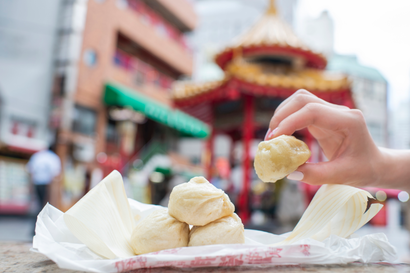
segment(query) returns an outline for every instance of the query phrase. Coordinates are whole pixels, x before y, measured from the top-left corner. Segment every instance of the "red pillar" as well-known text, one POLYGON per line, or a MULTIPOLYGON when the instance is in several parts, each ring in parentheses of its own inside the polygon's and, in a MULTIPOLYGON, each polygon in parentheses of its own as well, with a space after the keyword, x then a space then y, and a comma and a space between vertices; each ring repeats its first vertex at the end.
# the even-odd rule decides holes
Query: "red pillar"
POLYGON ((244 103, 245 101, 244 110, 243 137, 243 148, 244 150, 242 167, 243 169, 243 185, 241 194, 239 200, 240 217, 245 224, 250 219, 249 203, 249 195, 251 179, 249 169, 250 171, 250 161, 251 159, 250 154, 251 142, 253 138, 254 134, 254 97, 248 95, 244 95, 244 103))
POLYGON ((211 106, 210 121, 209 126, 210 124, 210 134, 205 144, 204 159, 203 157, 204 163, 204 167, 206 178, 210 181, 212 177, 213 158, 214 144, 215 133, 214 124, 214 108, 215 107, 211 106))
POLYGON ((205 166, 204 166, 206 178, 210 181, 212 177, 213 158, 214 142, 214 138, 215 134, 214 129, 212 126, 211 129, 210 135, 206 141, 205 147, 204 160, 205 166))

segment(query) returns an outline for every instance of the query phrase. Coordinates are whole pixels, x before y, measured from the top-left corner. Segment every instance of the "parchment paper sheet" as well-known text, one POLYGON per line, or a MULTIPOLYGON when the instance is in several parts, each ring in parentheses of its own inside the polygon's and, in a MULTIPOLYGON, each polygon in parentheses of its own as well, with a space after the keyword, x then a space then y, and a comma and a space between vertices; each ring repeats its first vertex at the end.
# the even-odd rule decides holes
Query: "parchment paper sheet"
MULTIPOLYGON (((121 272, 139 268, 146 268, 170 266, 179 267, 202 267, 225 266, 256 265, 312 264, 324 264, 347 263, 358 261, 366 263, 383 261, 392 262, 397 258, 396 249, 389 243, 384 233, 371 234, 358 238, 345 239, 333 235, 321 242, 311 239, 305 239, 289 245, 273 246, 272 245, 285 239, 287 234, 279 235, 253 230, 245 230, 246 242, 242 245, 216 245, 196 247, 189 247, 166 250, 125 259, 106 260, 102 258, 90 250, 73 236, 67 228, 63 220, 63 213, 48 203, 38 215, 36 226, 36 234, 33 240, 33 250, 42 253, 55 262, 62 268, 95 272, 121 272)), ((130 205, 135 216, 141 219, 159 207, 140 203, 129 198, 130 205)))

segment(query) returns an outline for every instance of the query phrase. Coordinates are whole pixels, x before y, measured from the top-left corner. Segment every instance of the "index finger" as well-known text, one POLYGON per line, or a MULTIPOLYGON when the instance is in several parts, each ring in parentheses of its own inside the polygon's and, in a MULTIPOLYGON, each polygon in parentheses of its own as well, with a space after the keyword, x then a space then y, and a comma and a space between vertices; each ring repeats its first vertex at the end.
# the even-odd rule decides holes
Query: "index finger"
POLYGON ((335 108, 342 110, 348 110, 349 108, 345 106, 341 106, 329 103, 315 96, 311 95, 307 95, 303 93, 299 93, 298 95, 294 96, 292 100, 289 101, 284 105, 276 110, 275 113, 271 119, 270 124, 270 128, 276 128, 281 121, 293 113, 298 111, 306 105, 310 103, 317 103, 326 105, 335 108))
POLYGON ((299 110, 290 115, 281 121, 278 126, 275 132, 275 136, 286 135, 292 135, 295 131, 303 129, 313 125, 317 127, 334 131, 338 131, 346 129, 347 122, 350 118, 346 111, 340 111, 340 110, 330 106, 318 103, 308 103, 303 107, 299 110))

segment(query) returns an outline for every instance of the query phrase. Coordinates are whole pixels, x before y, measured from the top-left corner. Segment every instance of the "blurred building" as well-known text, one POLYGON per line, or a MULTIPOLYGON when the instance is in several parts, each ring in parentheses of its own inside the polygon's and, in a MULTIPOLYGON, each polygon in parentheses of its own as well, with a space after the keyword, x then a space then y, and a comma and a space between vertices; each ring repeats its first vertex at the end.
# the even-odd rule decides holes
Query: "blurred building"
POLYGON ((52 135, 49 129, 49 116, 51 96, 51 88, 53 77, 54 59, 60 8, 61 1, 51 0, 32 1, 28 0, 0 0, 0 213, 26 213, 30 206, 29 178, 25 170, 25 164, 32 153, 47 147, 52 139, 52 135))
POLYGON ((390 108, 389 117, 390 122, 389 126, 390 128, 389 147, 395 149, 410 149, 410 107, 409 109, 410 102, 408 98, 403 100, 391 110, 390 108))
POLYGON ((381 73, 377 69, 361 64, 355 56, 334 54, 334 25, 333 20, 328 12, 324 11, 318 18, 300 18, 299 24, 296 28, 301 38, 313 49, 326 54, 329 60, 327 70, 337 72, 342 72, 348 75, 352 83, 352 89, 356 107, 362 111, 365 117, 368 129, 377 145, 385 147, 389 147, 389 142, 388 137, 389 133, 388 124, 388 86, 387 81, 381 73))
POLYGON ((208 136, 210 130, 204 123, 182 112, 173 109, 171 103, 169 89, 175 80, 192 75, 192 55, 184 37, 185 33, 193 30, 196 25, 196 15, 189 1, 183 0, 88 0, 69 1, 64 10, 64 19, 62 23, 53 97, 53 125, 57 132, 57 153, 62 159, 64 167, 64 183, 57 188, 62 189, 62 207, 68 207, 91 187, 95 176, 100 178, 115 169, 127 176, 130 170, 137 169, 144 173, 137 180, 149 180, 152 172, 159 169, 163 172, 152 179, 160 183, 170 166, 190 164, 169 151, 176 150, 177 142, 181 136, 204 138, 208 136))
POLYGON ((318 51, 323 53, 328 57, 332 56, 334 52, 334 23, 328 11, 324 11, 316 18, 299 18, 295 23, 295 28, 301 39, 311 46, 313 48, 318 51))
POLYGON ((192 72, 192 53, 185 40, 185 33, 192 31, 196 25, 197 17, 190 2, 186 0, 44 0, 38 1, 20 0, 12 1, 0 0, 0 211, 7 206, 8 212, 12 201, 14 210, 25 211, 29 205, 29 182, 24 167, 31 154, 55 142, 57 152, 63 163, 64 176, 60 184, 53 185, 51 197, 52 204, 64 209, 77 200, 105 175, 114 169, 121 171, 131 192, 133 180, 144 181, 144 196, 155 190, 156 185, 151 189, 147 188, 147 183, 165 181, 176 169, 181 173, 201 173, 202 169, 174 153, 180 137, 205 138, 209 133, 208 125, 172 107, 169 90, 174 80, 190 76, 192 72))
POLYGON ((346 73, 352 82, 352 89, 356 106, 356 107, 362 111, 366 120, 366 124, 373 139, 378 146, 388 147, 388 117, 387 100, 388 102, 387 82, 383 75, 376 69, 371 67, 365 66, 359 63, 356 56, 342 55, 335 54, 330 59, 326 70, 346 73))

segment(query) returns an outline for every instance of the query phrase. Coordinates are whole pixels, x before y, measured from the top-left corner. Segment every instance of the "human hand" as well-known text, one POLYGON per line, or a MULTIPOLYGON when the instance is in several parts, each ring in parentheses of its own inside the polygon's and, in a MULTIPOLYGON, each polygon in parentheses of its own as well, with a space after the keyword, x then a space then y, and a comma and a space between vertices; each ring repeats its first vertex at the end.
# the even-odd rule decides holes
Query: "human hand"
POLYGON ((276 110, 270 122, 270 127, 265 140, 282 135, 292 135, 295 131, 307 128, 312 135, 318 142, 329 162, 307 163, 300 166, 297 171, 289 175, 288 178, 299 180, 311 184, 346 184, 359 187, 368 186, 381 186, 381 167, 383 158, 382 153, 373 141, 366 126, 365 120, 361 111, 329 103, 317 97, 305 90, 299 90, 283 102, 276 110))

